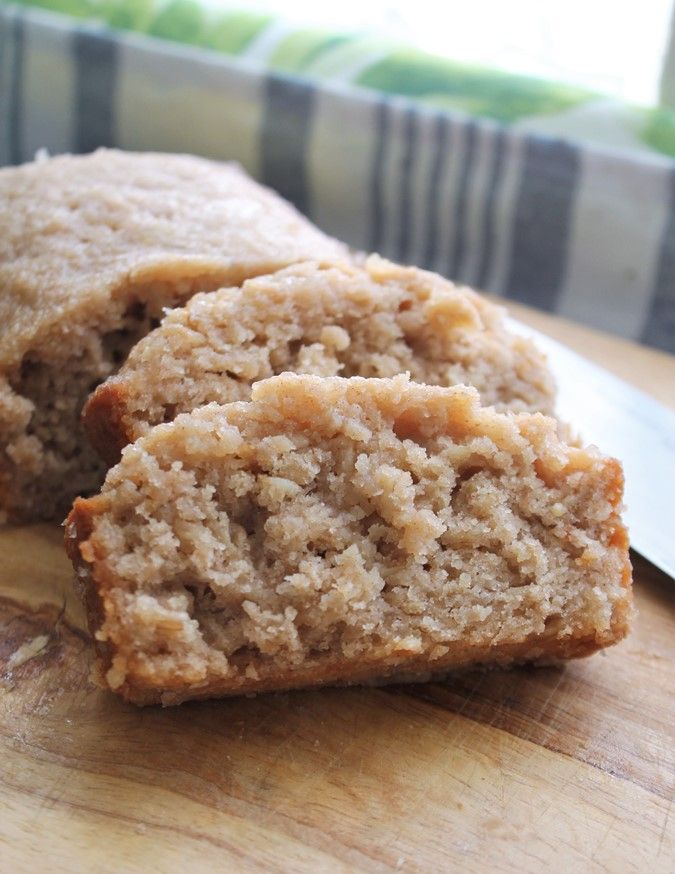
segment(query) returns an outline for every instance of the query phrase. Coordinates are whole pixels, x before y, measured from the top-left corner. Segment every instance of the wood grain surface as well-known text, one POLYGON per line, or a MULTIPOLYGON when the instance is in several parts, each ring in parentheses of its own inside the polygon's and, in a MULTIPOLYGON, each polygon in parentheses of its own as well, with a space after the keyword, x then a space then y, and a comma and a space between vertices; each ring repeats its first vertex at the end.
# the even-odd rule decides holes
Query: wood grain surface
MULTIPOLYGON (((616 648, 566 667, 468 673, 435 683, 377 688, 333 689, 189 704, 174 709, 134 708, 95 688, 89 681, 90 647, 56 525, 0 530, 0 871, 71 872, 354 871, 673 872, 675 856, 675 695, 675 583, 635 556, 636 617, 633 634, 616 648)), ((672 380, 663 379, 661 400, 675 404, 675 359, 604 337, 604 365, 619 372, 629 354, 649 363, 636 384, 649 391, 649 370, 655 354, 672 380), (621 364, 613 368, 612 348, 621 364)), ((542 330, 541 321, 519 308, 514 314, 542 330)), ((568 345, 575 345, 574 329, 561 325, 568 345)), ((561 340, 555 320, 543 329, 561 340)), ((587 343, 582 330, 577 349, 587 343)))

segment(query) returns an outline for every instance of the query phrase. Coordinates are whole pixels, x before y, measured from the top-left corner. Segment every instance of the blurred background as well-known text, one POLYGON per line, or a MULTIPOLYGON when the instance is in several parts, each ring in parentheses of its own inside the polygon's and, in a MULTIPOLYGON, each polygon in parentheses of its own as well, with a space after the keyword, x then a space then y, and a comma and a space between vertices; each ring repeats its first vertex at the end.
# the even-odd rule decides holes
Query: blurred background
MULTIPOLYGON (((241 6, 263 13, 278 14, 297 25, 312 25, 338 30, 363 29, 456 61, 494 67, 508 72, 540 77, 583 87, 645 106, 658 103, 661 67, 666 47, 672 0, 647 0, 641 3, 617 3, 612 0, 567 0, 563 3, 534 0, 474 0, 470 3, 447 0, 441 4, 436 0, 344 0, 338 4, 318 4, 309 0, 253 0, 241 6)), ((214 9, 228 6, 223 0, 208 0, 207 5, 214 9)))
POLYGON ((39 7, 163 38, 251 58, 275 67, 337 81, 368 84, 460 110, 517 124, 542 133, 563 134, 620 148, 647 149, 675 156, 675 68, 670 58, 673 0, 648 0, 619 4, 610 0, 568 0, 564 3, 538 0, 475 0, 470 4, 456 0, 343 0, 338 4, 318 4, 309 0, 104 0, 22 0, 21 5, 39 7), (396 82, 381 69, 384 61, 405 53, 407 67, 396 82), (520 100, 504 99, 503 89, 493 79, 505 79, 518 89, 520 100))
POLYGON ((357 247, 432 269, 457 280, 647 344, 675 352, 675 56, 672 0, 567 2, 475 0, 471 3, 433 0, 343 0, 335 4, 282 0, 25 0, 0 8, 0 165, 30 160, 37 150, 85 152, 100 146, 187 152, 238 161, 255 177, 280 191, 324 229, 357 247))

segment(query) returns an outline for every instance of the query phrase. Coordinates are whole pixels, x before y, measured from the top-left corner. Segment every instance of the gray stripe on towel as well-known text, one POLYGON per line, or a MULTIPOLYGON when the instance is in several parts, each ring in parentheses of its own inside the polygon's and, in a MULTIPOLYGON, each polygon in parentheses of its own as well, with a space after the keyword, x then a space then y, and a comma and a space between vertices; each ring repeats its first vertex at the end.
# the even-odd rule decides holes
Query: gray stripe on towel
POLYGON ((439 114, 436 119, 436 126, 434 140, 434 150, 428 184, 428 192, 427 209, 428 213, 426 246, 424 250, 424 255, 420 266, 433 270, 437 263, 440 220, 441 192, 443 184, 443 177, 446 164, 445 157, 451 138, 451 131, 449 119, 444 114, 439 114))
POLYGON ((454 213, 454 237, 445 270, 445 275, 454 280, 462 281, 461 271, 465 252, 469 195, 475 163, 477 148, 477 124, 469 119, 465 124, 465 139, 461 167, 459 173, 459 182, 456 201, 451 207, 454 213))
POLYGON ((72 48, 75 64, 75 129, 73 139, 75 152, 86 153, 102 146, 112 146, 116 145, 115 124, 115 105, 117 82, 119 40, 105 32, 81 27, 75 32, 72 48))
POLYGON ((483 206, 482 241, 479 264, 476 276, 476 288, 485 289, 491 271, 496 235, 496 220, 495 209, 496 193, 499 185, 504 164, 504 148, 505 134, 502 128, 493 131, 494 136, 492 159, 489 178, 483 206))
POLYGON ((675 170, 670 170, 669 213, 665 226, 658 259, 658 264, 652 298, 642 334, 641 341, 675 354, 675 170))
POLYGON ((527 136, 514 220, 510 265, 505 295, 530 305, 554 312, 564 279, 571 228, 572 210, 578 179, 580 162, 578 149, 562 141, 527 136))
POLYGON ((7 81, 5 89, 6 97, 7 126, 6 159, 9 164, 19 164, 24 160, 23 145, 23 74, 25 47, 25 28, 22 14, 17 10, 13 10, 13 14, 7 35, 11 44, 7 74, 7 81))
POLYGON ((10 128, 9 101, 10 74, 13 51, 13 45, 9 31, 11 20, 7 12, 0 9, 0 167, 9 163, 9 132, 10 128))
POLYGON ((261 133, 261 169, 262 181, 276 190, 305 214, 311 214, 311 200, 306 158, 314 115, 316 88, 310 83, 270 73, 265 82, 265 108, 261 133))
POLYGON ((399 226, 395 249, 395 257, 400 261, 406 263, 410 260, 411 235, 412 223, 414 219, 413 201, 412 178, 416 154, 417 126, 418 111, 413 107, 409 107, 405 113, 405 123, 403 137, 403 152, 401 160, 399 206, 399 226))
POLYGON ((385 234, 384 226, 386 213, 385 204, 385 175, 389 142, 389 134, 390 124, 388 103, 386 99, 381 99, 378 104, 375 122, 375 145, 371 175, 371 221, 369 251, 377 252, 381 247, 385 234))

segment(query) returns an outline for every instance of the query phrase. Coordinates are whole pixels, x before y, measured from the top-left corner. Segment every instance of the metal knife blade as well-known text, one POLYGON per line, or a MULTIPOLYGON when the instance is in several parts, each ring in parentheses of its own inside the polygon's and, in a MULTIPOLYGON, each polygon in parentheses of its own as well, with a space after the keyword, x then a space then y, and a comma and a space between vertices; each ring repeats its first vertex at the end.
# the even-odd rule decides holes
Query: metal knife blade
POLYGON ((585 442, 597 445, 602 452, 618 458, 623 464, 625 476, 625 518, 632 548, 675 579, 675 413, 649 396, 550 338, 509 317, 509 325, 514 332, 531 337, 547 356, 558 386, 558 413, 561 419, 569 422, 585 442))

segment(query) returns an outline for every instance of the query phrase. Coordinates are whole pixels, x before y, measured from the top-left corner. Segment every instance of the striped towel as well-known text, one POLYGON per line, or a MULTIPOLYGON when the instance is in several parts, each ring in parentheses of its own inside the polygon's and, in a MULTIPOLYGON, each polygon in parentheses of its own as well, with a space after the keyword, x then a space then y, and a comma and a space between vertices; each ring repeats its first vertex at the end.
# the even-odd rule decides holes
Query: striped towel
POLYGON ((258 63, 129 34, 124 35, 41 12, 4 6, 0 11, 0 165, 30 160, 37 150, 86 152, 102 145, 141 150, 182 151, 241 162, 253 176, 277 189, 325 230, 362 249, 376 250, 395 260, 415 263, 485 290, 675 352, 675 164, 666 157, 646 154, 633 157, 524 133, 491 122, 422 106, 409 100, 270 72, 258 63))

